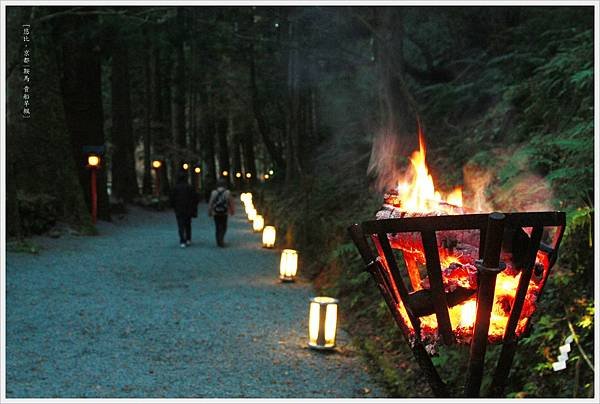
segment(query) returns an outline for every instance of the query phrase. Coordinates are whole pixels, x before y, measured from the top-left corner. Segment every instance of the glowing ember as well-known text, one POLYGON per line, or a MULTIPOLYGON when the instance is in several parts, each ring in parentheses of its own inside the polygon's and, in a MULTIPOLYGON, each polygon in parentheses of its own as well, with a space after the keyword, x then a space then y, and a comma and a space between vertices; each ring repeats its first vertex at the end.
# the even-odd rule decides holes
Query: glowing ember
MULTIPOLYGON (((479 230, 467 230, 465 231, 437 231, 438 248, 444 289, 447 294, 461 287, 466 293, 466 298, 449 308, 450 322, 458 343, 470 343, 476 316, 477 271, 475 262, 479 257, 479 230)), ((462 188, 458 187, 448 194, 443 194, 437 190, 427 167, 425 147, 422 135, 419 130, 419 149, 412 154, 409 167, 398 183, 397 188, 384 195, 384 205, 376 215, 377 219, 463 214, 462 188)), ((521 274, 521 268, 515 268, 511 252, 503 251, 500 260, 506 264, 506 269, 497 276, 495 293, 488 336, 490 343, 496 343, 502 340, 521 274)), ((419 233, 397 233, 387 235, 392 248, 402 251, 413 292, 429 288, 424 251, 419 233)), ((529 284, 522 312, 516 331, 517 335, 522 334, 529 318, 536 309, 536 300, 549 267, 547 256, 539 251, 534 272, 529 284)), ((422 338, 434 346, 439 338, 435 314, 420 316, 422 338)), ((414 333, 403 305, 399 305, 398 309, 406 321, 410 331, 414 333)), ((379 242, 375 236, 374 241, 381 257, 383 254, 379 242)), ((530 229, 523 229, 526 235, 530 233, 530 229)))

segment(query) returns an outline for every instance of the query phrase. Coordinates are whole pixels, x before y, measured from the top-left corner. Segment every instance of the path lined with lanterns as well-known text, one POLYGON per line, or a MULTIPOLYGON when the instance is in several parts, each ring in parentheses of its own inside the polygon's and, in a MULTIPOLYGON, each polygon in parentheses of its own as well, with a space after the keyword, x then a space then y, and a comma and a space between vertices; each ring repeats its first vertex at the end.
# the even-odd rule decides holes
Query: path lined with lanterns
POLYGON ((43 249, 39 255, 9 253, 7 257, 7 396, 119 397, 385 397, 384 392, 367 376, 365 364, 350 344, 349 337, 335 327, 334 299, 314 299, 311 285, 299 278, 292 281, 299 252, 283 252, 275 248, 262 248, 262 242, 276 244, 269 234, 276 230, 271 223, 249 222, 241 206, 230 220, 225 249, 215 247, 213 222, 205 215, 206 205, 201 204, 199 217, 193 221, 192 246, 179 249, 175 219, 172 212, 155 212, 132 208, 129 214, 113 223, 98 222, 99 236, 87 237, 65 234, 58 238, 39 238, 32 240, 43 249), (308 348, 309 311, 313 313, 310 345, 324 349, 335 340, 335 350, 323 351, 308 348), (253 231, 253 226, 265 226, 263 232, 253 231))

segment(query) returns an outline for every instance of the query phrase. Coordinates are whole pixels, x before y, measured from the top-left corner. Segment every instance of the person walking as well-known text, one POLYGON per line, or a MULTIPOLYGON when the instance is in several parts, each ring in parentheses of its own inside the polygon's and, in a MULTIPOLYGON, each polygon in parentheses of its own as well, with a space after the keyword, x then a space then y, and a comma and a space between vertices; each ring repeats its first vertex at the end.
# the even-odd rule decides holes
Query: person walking
POLYGON ((225 247, 224 238, 227 228, 228 215, 234 215, 234 205, 231 197, 231 193, 227 188, 227 181, 224 177, 220 177, 217 182, 217 188, 211 192, 208 205, 208 214, 213 217, 215 222, 216 238, 217 245, 220 247, 225 247))
POLYGON ((177 222, 180 241, 180 247, 184 248, 191 245, 191 218, 197 216, 197 212, 198 196, 191 185, 188 182, 187 173, 183 172, 178 175, 176 184, 172 189, 170 197, 171 204, 175 212, 177 222))

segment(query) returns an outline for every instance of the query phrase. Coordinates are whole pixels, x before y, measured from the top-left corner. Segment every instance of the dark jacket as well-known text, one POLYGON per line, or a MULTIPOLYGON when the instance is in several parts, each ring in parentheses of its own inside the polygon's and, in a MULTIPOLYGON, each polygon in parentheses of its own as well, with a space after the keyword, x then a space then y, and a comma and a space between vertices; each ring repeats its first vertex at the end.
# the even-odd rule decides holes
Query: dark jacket
POLYGON ((178 183, 172 189, 170 197, 171 205, 178 216, 197 216, 197 211, 198 197, 192 186, 187 183, 178 183))

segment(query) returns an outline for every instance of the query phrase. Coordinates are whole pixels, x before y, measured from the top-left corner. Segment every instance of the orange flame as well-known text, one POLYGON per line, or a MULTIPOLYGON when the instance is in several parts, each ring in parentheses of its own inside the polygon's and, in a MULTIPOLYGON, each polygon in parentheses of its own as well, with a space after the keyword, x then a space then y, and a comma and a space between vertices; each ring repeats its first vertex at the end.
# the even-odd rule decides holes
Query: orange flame
POLYGON ((397 190, 399 198, 402 202, 403 209, 410 212, 425 213, 435 211, 443 211, 450 214, 444 204, 462 208, 462 189, 459 187, 447 195, 443 195, 435 189, 433 178, 429 173, 426 161, 426 151, 422 133, 419 128, 419 150, 414 151, 410 159, 411 164, 405 175, 404 180, 398 182, 397 190))

